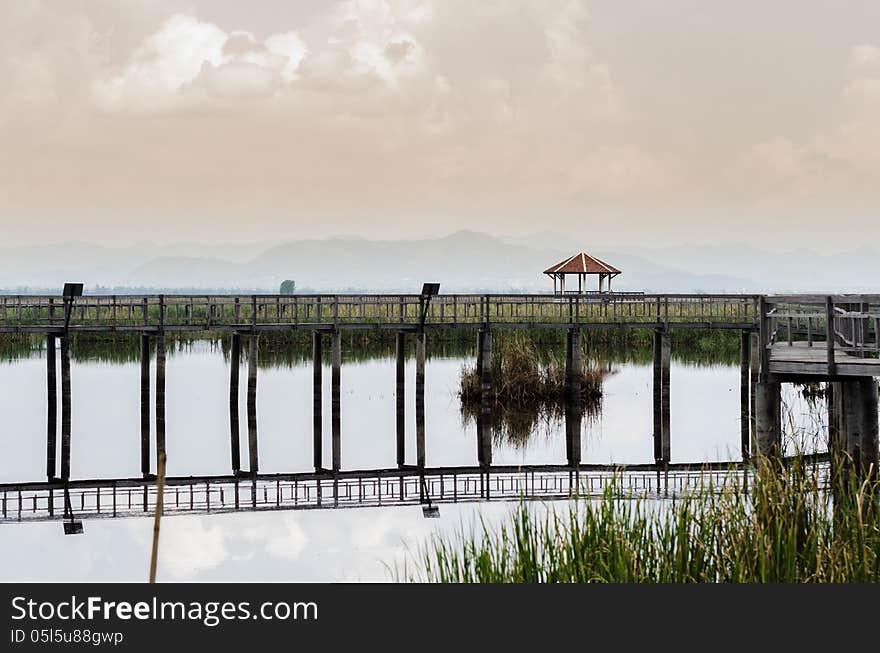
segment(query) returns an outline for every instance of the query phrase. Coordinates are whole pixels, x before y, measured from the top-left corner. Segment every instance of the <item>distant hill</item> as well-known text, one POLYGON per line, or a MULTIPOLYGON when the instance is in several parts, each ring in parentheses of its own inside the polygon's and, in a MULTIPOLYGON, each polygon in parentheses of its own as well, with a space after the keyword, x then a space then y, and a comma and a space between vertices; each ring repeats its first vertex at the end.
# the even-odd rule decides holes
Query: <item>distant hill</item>
POLYGON ((598 248, 574 238, 542 232, 531 238, 502 238, 467 230, 436 238, 401 240, 370 240, 354 236, 323 239, 293 240, 277 244, 259 243, 202 246, 194 243, 163 246, 150 243, 117 248, 81 243, 0 249, 0 288, 13 289, 22 286, 56 289, 65 281, 83 281, 88 289, 96 287, 256 289, 275 293, 283 279, 294 278, 300 291, 418 291, 423 281, 439 281, 443 292, 546 291, 553 286, 541 271, 582 248, 624 271, 614 282, 615 289, 655 292, 876 291, 880 260, 876 251, 865 246, 845 254, 825 255, 806 250, 772 253, 745 245, 703 246, 684 245, 664 248, 598 248))
MULTIPOLYGON (((271 248, 246 263, 236 265, 219 261, 187 258, 159 258, 137 267, 128 278, 134 284, 160 283, 166 285, 175 278, 182 284, 240 284, 273 288, 284 278, 296 278, 298 285, 323 290, 354 288, 410 292, 419 288, 424 281, 440 281, 443 291, 485 291, 548 290, 552 285, 541 271, 573 252, 510 244, 492 236, 470 231, 461 231, 441 238, 415 240, 377 241, 345 238, 293 241, 271 248)), ((695 275, 651 262, 636 256, 600 251, 596 255, 607 259, 626 272, 615 283, 619 289, 663 289, 673 292, 687 292, 698 286, 741 290, 754 285, 745 279, 720 275, 695 275)))

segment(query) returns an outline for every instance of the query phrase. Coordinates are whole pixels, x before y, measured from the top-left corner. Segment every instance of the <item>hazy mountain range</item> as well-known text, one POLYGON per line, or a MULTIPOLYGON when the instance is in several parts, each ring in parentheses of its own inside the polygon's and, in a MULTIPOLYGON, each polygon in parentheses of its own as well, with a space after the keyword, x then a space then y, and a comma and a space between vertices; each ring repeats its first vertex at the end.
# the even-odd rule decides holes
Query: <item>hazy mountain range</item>
POLYGON ((594 247, 573 237, 545 232, 528 237, 504 238, 465 230, 444 237, 413 240, 369 240, 353 236, 314 240, 293 240, 282 243, 232 243, 224 245, 179 244, 170 246, 147 243, 115 248, 79 242, 56 245, 0 248, 0 288, 58 289, 64 281, 83 281, 87 287, 248 289, 276 292, 283 279, 294 279, 299 290, 417 291, 423 281, 440 281, 442 291, 545 291, 552 287, 542 270, 583 249, 624 271, 613 283, 616 289, 667 292, 719 292, 804 291, 879 292, 880 255, 876 249, 864 247, 833 255, 804 250, 769 252, 748 245, 682 246, 660 248, 594 247))

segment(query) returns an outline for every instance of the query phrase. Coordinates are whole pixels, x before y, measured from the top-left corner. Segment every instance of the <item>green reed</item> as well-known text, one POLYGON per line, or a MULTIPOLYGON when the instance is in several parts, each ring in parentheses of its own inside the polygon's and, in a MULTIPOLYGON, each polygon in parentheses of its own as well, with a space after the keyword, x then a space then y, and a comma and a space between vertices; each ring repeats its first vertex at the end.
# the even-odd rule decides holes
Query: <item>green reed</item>
POLYGON ((841 473, 830 483, 827 471, 800 457, 785 465, 767 462, 751 487, 743 487, 741 476, 731 472, 729 479, 718 486, 707 485, 687 495, 667 500, 627 497, 620 484, 614 484, 598 499, 572 500, 567 509, 536 510, 534 505, 522 501, 500 525, 493 527, 481 522, 479 526, 450 536, 434 535, 408 563, 406 572, 395 571, 398 580, 445 582, 873 582, 880 580, 880 515, 876 484, 841 473))

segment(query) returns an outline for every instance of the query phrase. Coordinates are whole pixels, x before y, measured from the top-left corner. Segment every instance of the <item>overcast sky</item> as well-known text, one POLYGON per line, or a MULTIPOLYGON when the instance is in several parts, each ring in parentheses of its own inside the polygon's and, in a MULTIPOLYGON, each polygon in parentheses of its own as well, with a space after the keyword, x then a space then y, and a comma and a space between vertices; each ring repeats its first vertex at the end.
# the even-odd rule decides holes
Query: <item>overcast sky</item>
POLYGON ((6 244, 81 238, 100 242, 261 240, 348 234, 378 237, 437 235, 464 228, 516 235, 544 229, 576 233, 579 241, 607 243, 752 242, 783 236, 820 250, 877 241, 880 200, 880 4, 876 0, 810 1, 605 0, 346 2, 307 0, 85 0, 66 2, 23 0, 0 4, 0 217, 6 244))

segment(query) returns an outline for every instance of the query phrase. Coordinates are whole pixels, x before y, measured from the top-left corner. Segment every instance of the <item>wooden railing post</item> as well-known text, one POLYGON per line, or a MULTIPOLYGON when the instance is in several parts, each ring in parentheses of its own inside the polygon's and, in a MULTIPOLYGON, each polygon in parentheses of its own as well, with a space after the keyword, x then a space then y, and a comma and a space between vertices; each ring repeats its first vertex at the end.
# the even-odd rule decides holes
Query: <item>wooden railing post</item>
POLYGON ((835 344, 834 313, 834 306, 832 296, 827 296, 825 303, 826 327, 826 341, 827 363, 827 374, 832 376, 835 372, 835 352, 834 348, 835 344))
POLYGON ((769 376, 769 363, 770 353, 769 349, 771 336, 770 331, 770 322, 767 313, 767 305, 765 297, 761 296, 759 299, 759 331, 760 365, 759 376, 761 381, 766 381, 769 376))

